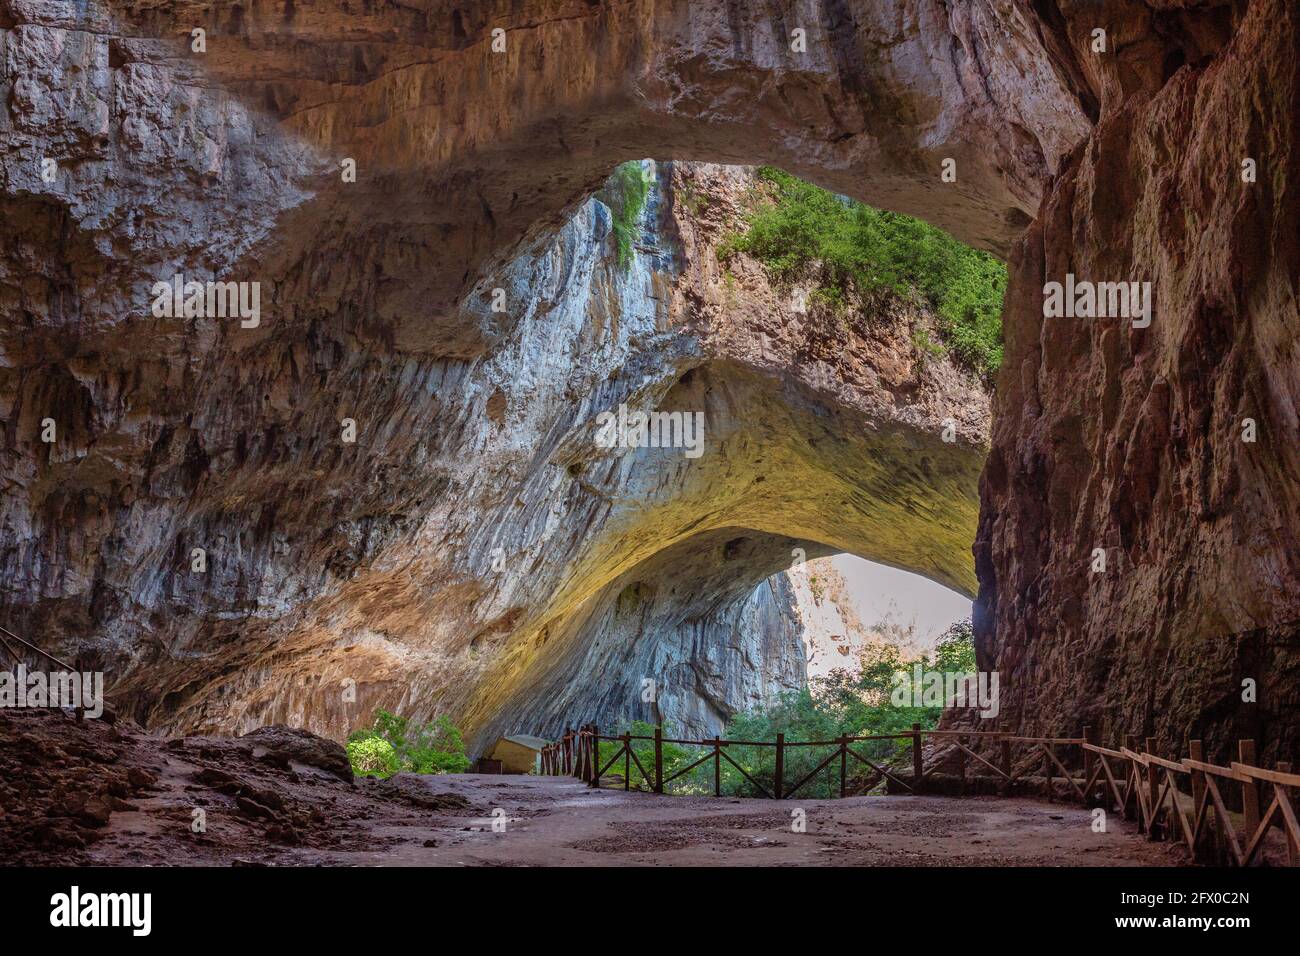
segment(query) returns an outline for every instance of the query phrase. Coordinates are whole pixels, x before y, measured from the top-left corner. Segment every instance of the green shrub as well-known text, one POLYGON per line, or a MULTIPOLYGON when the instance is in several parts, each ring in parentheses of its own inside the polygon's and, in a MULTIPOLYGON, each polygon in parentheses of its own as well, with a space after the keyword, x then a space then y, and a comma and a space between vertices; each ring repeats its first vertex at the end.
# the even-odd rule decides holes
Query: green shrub
POLYGON ((778 282, 811 277, 817 284, 815 297, 842 308, 850 288, 867 298, 893 295, 922 301, 937 313, 944 342, 955 361, 986 378, 996 372, 1002 361, 1001 309, 1007 281, 1005 265, 987 253, 974 250, 924 222, 848 200, 769 166, 757 171, 767 198, 746 216, 744 232, 726 237, 716 250, 723 261, 739 251, 757 258, 778 282))
POLYGON ((399 766, 397 755, 391 744, 379 737, 367 737, 362 739, 350 740, 346 748, 348 757, 354 774, 358 776, 374 776, 386 778, 398 772, 399 766))
POLYGON ((446 715, 428 724, 412 723, 409 719, 384 710, 378 710, 371 727, 358 730, 349 735, 348 753, 355 773, 362 775, 390 776, 401 771, 423 774, 458 773, 465 772, 469 766, 461 733, 446 715), (392 762, 375 765, 385 746, 392 755, 392 762), (353 757, 355 745, 358 755, 364 755, 367 761, 365 773, 360 768, 357 759, 353 757))
MULTIPOLYGON (((632 749, 649 776, 642 774, 635 761, 628 761, 622 756, 605 773, 623 776, 625 763, 630 763, 630 781, 632 787, 652 791, 654 784, 654 744, 652 740, 633 740, 632 749)), ((699 757, 699 753, 679 745, 666 743, 662 745, 663 775, 666 778, 699 757)), ((611 733, 615 735, 628 733, 634 736, 653 737, 655 727, 646 722, 638 720, 618 725, 611 733)), ((622 743, 617 741, 600 741, 600 770, 622 749, 622 743)), ((684 784, 668 788, 675 792, 697 792, 684 784)), ((671 725, 665 725, 664 736, 671 736, 671 725)))

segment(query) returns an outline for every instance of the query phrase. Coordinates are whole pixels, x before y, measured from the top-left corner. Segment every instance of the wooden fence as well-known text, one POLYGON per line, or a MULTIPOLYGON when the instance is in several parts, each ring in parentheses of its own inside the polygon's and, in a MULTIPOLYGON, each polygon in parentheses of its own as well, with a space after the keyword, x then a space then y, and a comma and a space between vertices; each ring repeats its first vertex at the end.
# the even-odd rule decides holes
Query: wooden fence
POLYGON ((922 747, 926 737, 951 743, 963 786, 970 761, 999 781, 1004 792, 1039 764, 1045 798, 1054 800, 1057 780, 1065 780, 1067 794, 1085 804, 1123 813, 1151 840, 1177 839, 1197 861, 1214 860, 1247 867, 1256 859, 1272 826, 1283 830, 1289 866, 1300 865, 1300 825, 1297 821, 1293 789, 1300 786, 1300 778, 1286 762, 1271 770, 1256 766, 1255 741, 1239 741, 1238 760, 1225 767, 1205 762, 1201 740, 1189 741, 1189 756, 1177 761, 1158 756, 1154 738, 1147 738, 1143 747, 1136 736, 1128 735, 1119 750, 1103 747, 1091 726, 1078 738, 1029 737, 1000 732, 923 729, 914 723, 910 733, 844 737, 826 741, 786 741, 782 733, 773 741, 666 739, 658 727, 653 735, 601 735, 594 723, 566 733, 541 751, 542 774, 571 775, 598 789, 602 777, 622 760, 622 788, 630 789, 633 764, 655 793, 664 793, 664 785, 712 761, 714 796, 721 796, 721 768, 724 760, 768 799, 790 799, 821 772, 838 763, 839 797, 853 796, 885 779, 908 793, 921 793, 939 765, 923 770, 922 747), (912 774, 901 775, 860 754, 853 744, 882 740, 909 740, 912 774), (771 793, 726 752, 728 747, 774 747, 773 787, 771 793), (786 787, 785 755, 792 747, 835 747, 833 753, 791 786, 786 787), (707 751, 698 759, 664 777, 663 744, 705 747, 707 751), (849 784, 850 758, 880 775, 853 790, 849 784), (653 766, 648 770, 634 748, 633 741, 653 741, 653 766), (1239 785, 1241 814, 1230 813, 1223 788, 1239 785), (614 756, 600 764, 599 741, 618 743, 614 756), (1057 748, 1071 748, 1081 777, 1062 760, 1057 748), (1030 760, 1022 750, 1017 770, 1013 768, 1013 748, 1027 748, 1030 760), (1178 788, 1179 778, 1186 778, 1186 790, 1178 788), (1264 797, 1270 795, 1266 810, 1260 812, 1264 797), (991 757, 976 751, 982 743, 991 757))

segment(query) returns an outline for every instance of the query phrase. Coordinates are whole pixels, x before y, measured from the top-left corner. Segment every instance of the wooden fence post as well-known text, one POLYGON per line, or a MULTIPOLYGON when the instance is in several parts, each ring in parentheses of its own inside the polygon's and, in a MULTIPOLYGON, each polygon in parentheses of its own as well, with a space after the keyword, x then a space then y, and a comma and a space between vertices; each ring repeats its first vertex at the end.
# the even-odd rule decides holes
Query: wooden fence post
POLYGON ((839 739, 840 775, 840 798, 846 797, 847 760, 847 753, 848 735, 842 735, 839 739))
POLYGON ((599 737, 597 725, 593 722, 591 725, 591 742, 593 761, 589 786, 599 789, 600 785, 599 773, 601 769, 600 764, 599 737))
POLYGON ((775 756, 775 768, 774 797, 778 800, 782 799, 784 760, 784 733, 777 733, 775 756))
MULTIPOLYGON (((1132 775, 1126 774, 1126 780, 1132 780, 1126 787, 1125 795, 1126 801, 1126 819, 1132 820, 1136 817, 1139 832, 1145 832, 1145 822, 1141 810, 1141 805, 1137 797, 1136 788, 1141 784, 1139 765, 1130 759, 1129 766, 1132 775)), ((1129 734, 1125 736, 1125 748, 1136 753, 1140 748, 1137 735, 1129 734)))
MULTIPOLYGON (((1149 831, 1147 835, 1149 840, 1158 841, 1163 838, 1163 828, 1157 823, 1158 809, 1156 805, 1160 795, 1159 782, 1159 768, 1153 763, 1149 763, 1146 770, 1149 799, 1149 804, 1151 815, 1149 831)), ((1154 756, 1156 749, 1156 738, 1147 736, 1146 741, 1145 753, 1154 756)))
POLYGON ((624 749, 624 758, 625 762, 624 771, 625 791, 630 790, 631 745, 630 737, 630 733, 625 733, 622 737, 624 749))
POLYGON ((1046 802, 1054 802, 1054 787, 1053 774, 1050 753, 1050 744, 1043 744, 1043 773, 1045 782, 1046 802))
POLYGON ((1011 743, 1008 738, 1004 737, 1000 740, 1000 757, 1001 769, 1006 776, 1002 784, 1006 793, 1010 793, 1011 783, 1011 743))
POLYGON ((913 773, 913 793, 920 794, 923 782, 921 725, 913 722, 912 729, 912 751, 913 773))
MULTIPOLYGON (((1091 787, 1092 775, 1096 766, 1097 755, 1085 747, 1083 751, 1084 761, 1084 777, 1085 787, 1091 787)), ((1083 738, 1087 744, 1097 745, 1098 741, 1093 725, 1083 725, 1083 738)), ((1085 807, 1089 805, 1090 798, 1093 791, 1089 788, 1084 795, 1084 803, 1085 807)))
POLYGON ((715 796, 720 796, 720 758, 721 750, 719 737, 715 736, 713 741, 714 747, 714 772, 715 796))
MULTIPOLYGON (((1206 788, 1204 772, 1193 769, 1190 774, 1193 800, 1192 819, 1192 827, 1196 826, 1196 813, 1206 793, 1206 788)), ((1189 758, 1195 761, 1204 762, 1204 746, 1202 740, 1189 740, 1189 758)), ((1194 861, 1203 858, 1204 854, 1201 848, 1206 843, 1203 836, 1194 842, 1192 849, 1194 861)), ((1205 823, 1201 831, 1203 835, 1209 828, 1209 822, 1213 816, 1211 807, 1207 806, 1206 811, 1205 823)))
POLYGON ((662 739, 662 726, 656 726, 654 734, 654 749, 655 769, 654 792, 658 794, 663 794, 663 762, 662 739))
MULTIPOLYGON (((1293 867, 1300 866, 1300 846, 1283 819, 1283 828, 1287 838, 1288 854, 1288 865, 1293 867)), ((1276 768, 1283 773, 1291 773, 1291 763, 1287 761, 1279 761, 1276 768)), ((1285 791, 1278 796, 1282 799, 1286 799, 1289 794, 1285 791)), ((1275 787, 1283 786, 1276 783, 1275 787)))
MULTIPOLYGON (((1253 777, 1242 780, 1242 796, 1243 816, 1248 840, 1254 835, 1260 824, 1259 786, 1253 777)), ((1238 741, 1239 762, 1251 766, 1257 766, 1255 741, 1251 738, 1238 741)))

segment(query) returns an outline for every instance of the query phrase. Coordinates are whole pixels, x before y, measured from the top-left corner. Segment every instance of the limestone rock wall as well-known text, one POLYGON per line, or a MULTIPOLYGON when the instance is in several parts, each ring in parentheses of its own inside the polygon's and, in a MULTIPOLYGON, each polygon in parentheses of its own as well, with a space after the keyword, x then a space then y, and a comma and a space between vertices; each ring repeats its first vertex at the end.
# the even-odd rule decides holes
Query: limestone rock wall
POLYGON ((1300 403, 1300 236, 1297 221, 1300 11, 1293 2, 1060 4, 1060 16, 1044 21, 1049 45, 1099 111, 1096 129, 1068 158, 1046 195, 1038 218, 1014 253, 1006 317, 1007 359, 997 388, 994 445, 982 482, 982 514, 975 550, 981 586, 976 618, 982 661, 1000 670, 1009 724, 1031 732, 1076 732, 1086 721, 1116 734, 1154 735, 1172 753, 1199 736, 1219 759, 1233 758, 1236 739, 1255 738, 1263 760, 1296 759, 1300 740, 1300 463, 1296 413, 1300 403), (1151 281, 1154 291, 1154 318, 1145 330, 1122 320, 1043 318, 1042 286, 1067 274, 1098 281, 1151 281), (1109 27, 1110 56, 1085 54, 1094 20, 1109 27), (1095 548, 1106 549, 1107 571, 1091 572, 1095 548), (1257 166, 1254 182, 1242 180, 1247 158, 1257 166), (1256 700, 1243 700, 1246 679, 1256 684, 1256 700), (1258 428, 1255 442, 1245 441, 1247 418, 1258 428))
MULTIPOLYGON (((193 321, 195 335, 214 335, 196 373, 148 418, 128 412, 147 369, 131 368, 120 418, 103 423, 96 388, 124 387, 101 367, 81 403, 89 415, 84 444, 37 446, 35 422, 48 413, 64 421, 68 406, 20 398, 29 429, 8 453, 18 479, 5 503, 8 620, 110 670, 115 696, 148 724, 175 730, 241 731, 281 721, 340 736, 378 705, 420 717, 449 712, 466 728, 472 746, 502 731, 553 732, 585 719, 663 718, 686 733, 717 733, 731 713, 803 683, 803 661, 783 585, 763 583, 805 553, 845 549, 908 564, 963 589, 975 586, 965 544, 975 528, 975 487, 988 427, 987 398, 980 384, 945 362, 918 362, 911 335, 931 318, 897 305, 861 306, 851 321, 801 306, 796 290, 775 290, 754 261, 719 263, 713 251, 754 184, 748 173, 724 166, 644 166, 651 183, 630 262, 618 263, 608 205, 589 199, 556 235, 536 241, 503 270, 482 276, 464 307, 490 317, 498 288, 520 315, 498 347, 479 360, 393 358, 361 349, 338 327, 280 330, 255 344, 238 344, 239 330, 193 321), (596 414, 622 405, 705 414, 705 453, 693 460, 677 449, 602 449, 595 441, 596 414), (958 445, 938 438, 944 417, 959 422, 958 445), (206 548, 208 571, 191 572, 191 548, 206 548), (656 681, 656 700, 643 707, 641 678, 656 681), (356 443, 342 441, 341 421, 356 422, 356 443)), ((22 367, 10 371, 21 397, 50 373, 22 367)))

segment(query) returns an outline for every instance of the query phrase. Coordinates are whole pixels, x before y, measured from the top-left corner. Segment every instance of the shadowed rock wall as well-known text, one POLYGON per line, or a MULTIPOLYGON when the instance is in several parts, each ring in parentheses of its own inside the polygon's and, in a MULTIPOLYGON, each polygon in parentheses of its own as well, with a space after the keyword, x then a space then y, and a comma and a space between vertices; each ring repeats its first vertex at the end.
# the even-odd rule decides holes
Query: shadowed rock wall
POLYGON ((976 621, 981 661, 1000 670, 1010 724, 1034 732, 1076 732, 1085 721, 1117 733, 1154 734, 1171 752, 1197 736, 1220 758, 1234 757, 1237 738, 1256 738, 1263 760, 1296 759, 1300 735, 1300 449, 1296 439, 1300 386, 1300 248, 1296 122, 1300 104, 1300 7, 1283 1, 1228 4, 1114 4, 1061 3, 1062 17, 1043 25, 1100 110, 1096 130, 1064 161, 1035 222, 1015 251, 1006 313, 1007 358, 997 387, 994 445, 982 482, 982 517, 975 552, 981 584, 976 621), (1116 319, 1044 319, 1041 288, 1068 273, 1095 280, 1153 282, 1155 309, 1149 329, 1116 319), (1089 17, 1109 27, 1110 55, 1086 55, 1089 17), (1106 572, 1092 573, 1095 548, 1106 551, 1106 572), (1245 679, 1257 684, 1257 703, 1242 702, 1245 679), (1256 165, 1255 181, 1242 181, 1246 158, 1256 165), (1255 442, 1245 441, 1247 418, 1256 424, 1255 442))

